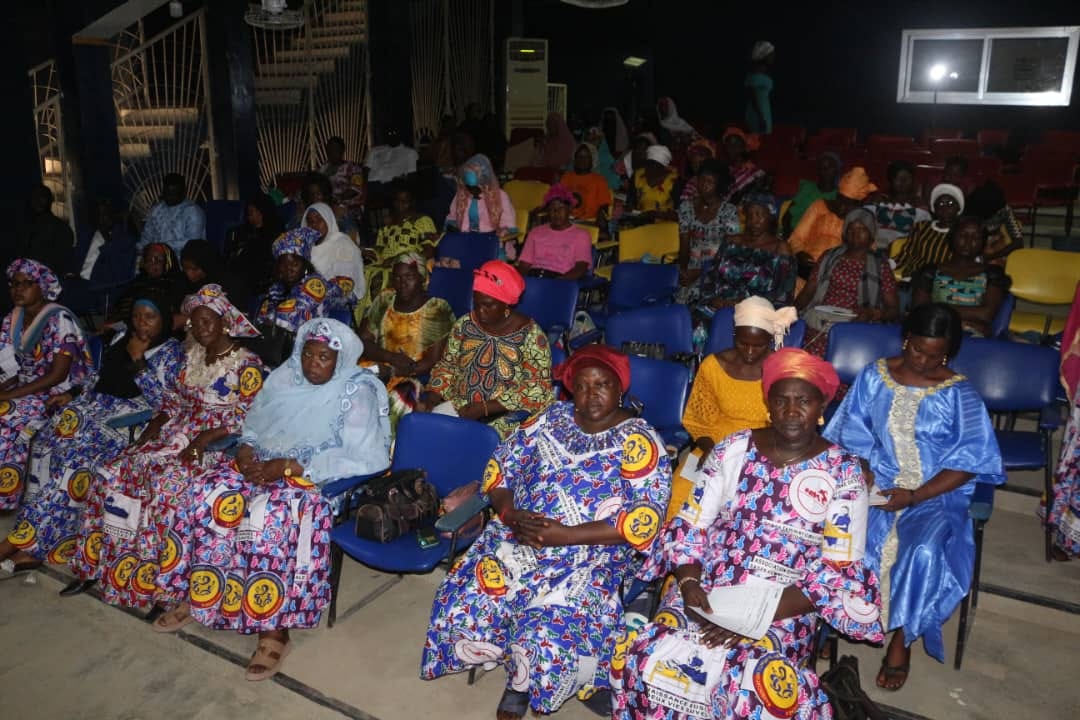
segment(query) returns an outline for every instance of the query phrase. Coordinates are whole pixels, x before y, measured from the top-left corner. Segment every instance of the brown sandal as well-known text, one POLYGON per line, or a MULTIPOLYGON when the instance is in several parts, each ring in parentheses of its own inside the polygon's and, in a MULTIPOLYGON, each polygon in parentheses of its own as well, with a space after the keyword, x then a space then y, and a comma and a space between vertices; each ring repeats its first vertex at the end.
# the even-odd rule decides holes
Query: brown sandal
POLYGON ((291 642, 283 642, 270 638, 261 638, 258 642, 257 648, 249 663, 245 678, 249 681, 261 681, 272 677, 278 673, 284 660, 291 650, 291 642), (264 670, 257 672, 251 671, 253 666, 262 666, 264 670))
POLYGON ((195 620, 190 613, 190 607, 187 603, 183 603, 173 609, 162 614, 152 623, 152 628, 155 632, 162 633, 175 633, 195 620))

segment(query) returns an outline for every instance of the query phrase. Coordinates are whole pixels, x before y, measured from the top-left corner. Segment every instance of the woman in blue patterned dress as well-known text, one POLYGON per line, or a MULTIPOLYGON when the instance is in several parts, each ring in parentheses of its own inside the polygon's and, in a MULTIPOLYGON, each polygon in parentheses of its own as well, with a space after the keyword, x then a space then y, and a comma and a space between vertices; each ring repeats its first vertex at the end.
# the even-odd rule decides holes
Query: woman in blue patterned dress
POLYGON ((326 316, 326 306, 331 300, 330 296, 339 293, 338 286, 329 284, 311 265, 311 249, 319 239, 318 233, 313 229, 305 227, 288 231, 277 238, 272 245, 272 253, 275 260, 275 281, 260 304, 254 320, 257 325, 277 326, 295 335, 299 327, 313 318, 326 316))
POLYGON ((630 378, 629 359, 609 348, 591 345, 577 352, 560 369, 560 378, 573 393, 573 402, 558 402, 526 422, 496 450, 485 472, 483 486, 498 516, 451 571, 436 594, 421 665, 421 678, 430 679, 480 666, 506 665, 509 680, 496 714, 500 720, 518 720, 530 707, 538 713, 553 713, 580 688, 608 688, 610 660, 622 619, 621 586, 632 575, 638 553, 648 551, 663 519, 670 490, 670 465, 661 439, 649 425, 619 405, 630 378))
POLYGON ((330 600, 329 534, 332 524, 331 507, 318 488, 331 480, 381 471, 389 465, 390 436, 388 399, 382 383, 374 374, 356 367, 363 345, 349 327, 332 319, 318 318, 301 325, 290 361, 271 374, 245 419, 236 461, 224 460, 192 484, 190 494, 178 510, 175 532, 184 551, 175 567, 158 581, 188 600, 153 623, 155 631, 174 632, 195 619, 209 628, 259 634, 257 649, 247 668, 247 680, 263 680, 277 673, 289 648, 289 628, 317 628, 323 608, 330 600))
MULTIPOLYGON (((72 313, 66 308, 53 302, 61 294, 61 285, 57 277, 48 267, 34 260, 16 259, 6 270, 14 309, 4 318, 0 331, 0 357, 8 356, 18 374, 0 385, 0 511, 17 509, 22 493, 29 438, 47 422, 46 400, 81 384, 92 371, 92 363, 81 328, 72 313)), ((10 576, 10 570, 0 570, 0 576, 10 576)))
POLYGON ((771 417, 770 428, 738 431, 715 445, 681 513, 664 528, 658 546, 638 576, 647 579, 675 575, 652 622, 620 646, 631 645, 613 664, 613 683, 617 687, 614 719, 648 720, 797 718, 807 720, 832 717, 828 702, 809 663, 819 618, 853 639, 882 640, 877 579, 862 563, 869 500, 858 458, 818 436, 821 413, 840 386, 832 366, 798 349, 782 349, 767 357, 762 366, 762 383, 771 417), (739 611, 754 615, 753 622, 738 622, 739 611), (718 612, 717 624, 701 615, 718 612))
POLYGON ((972 385, 948 367, 948 360, 957 354, 963 333, 959 314, 944 304, 926 304, 913 309, 905 321, 902 355, 881 359, 862 370, 824 434, 863 460, 871 481, 889 501, 871 509, 867 537, 867 565, 880 575, 887 630, 895 630, 878 674, 877 686, 898 691, 906 681, 910 667, 911 645, 922 636, 925 651, 942 663, 945 656, 942 627, 971 587, 975 549, 969 507, 976 482, 1000 484, 1006 481, 999 447, 984 403, 972 385))
POLYGON ((110 428, 108 422, 114 417, 158 407, 177 374, 184 354, 178 341, 169 337, 174 308, 169 304, 169 294, 144 292, 133 302, 127 333, 115 339, 103 354, 102 364, 90 390, 90 379, 84 392, 73 389, 50 398, 46 404, 59 410, 35 437, 28 472, 28 486, 14 531, 0 545, 0 558, 10 558, 17 568, 33 568, 45 561, 66 565, 72 555, 85 501, 90 491, 95 467, 121 453, 128 443, 128 430, 110 428))

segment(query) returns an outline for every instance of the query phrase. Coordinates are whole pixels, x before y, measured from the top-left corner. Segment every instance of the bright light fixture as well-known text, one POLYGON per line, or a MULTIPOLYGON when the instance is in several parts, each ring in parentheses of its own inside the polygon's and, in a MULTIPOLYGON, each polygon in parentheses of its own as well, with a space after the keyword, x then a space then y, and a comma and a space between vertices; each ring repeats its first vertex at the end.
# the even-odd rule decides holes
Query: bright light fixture
POLYGON ((623 61, 623 65, 630 68, 635 68, 643 66, 648 61, 644 58, 633 56, 627 56, 623 61))
POLYGON ((947 73, 947 69, 945 65, 938 62, 929 69, 929 77, 931 81, 938 82, 944 78, 947 73))
POLYGON ((948 77, 953 80, 958 79, 959 75, 956 71, 954 71, 949 73, 948 77))

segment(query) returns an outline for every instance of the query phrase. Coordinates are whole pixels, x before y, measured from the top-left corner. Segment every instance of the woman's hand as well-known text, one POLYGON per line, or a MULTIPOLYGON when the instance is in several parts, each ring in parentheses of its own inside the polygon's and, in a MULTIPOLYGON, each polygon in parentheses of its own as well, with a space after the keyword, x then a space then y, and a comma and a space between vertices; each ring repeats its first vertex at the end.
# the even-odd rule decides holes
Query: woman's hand
POLYGON ((710 614, 712 611, 706 594, 699 580, 693 579, 688 579, 680 583, 680 590, 685 608, 699 608, 710 614))
POLYGON ((405 377, 409 377, 415 372, 416 364, 413 360, 403 353, 397 352, 388 353, 384 360, 393 367, 395 375, 405 377))
POLYGON ((896 512, 907 508, 915 504, 914 491, 903 488, 892 488, 879 491, 879 494, 888 498, 888 503, 877 507, 882 510, 892 512, 896 512))
POLYGON ((47 408, 63 407, 72 401, 73 397, 71 393, 65 392, 50 397, 46 400, 45 404, 47 408))
POLYGON ((515 521, 514 532, 519 541, 533 548, 552 547, 558 547, 572 544, 572 529, 552 519, 537 513, 515 510, 515 521))
POLYGON ((710 437, 702 436, 696 441, 696 447, 701 450, 701 455, 696 464, 696 470, 698 471, 702 470, 707 461, 712 450, 715 445, 714 441, 710 437))
POLYGON ((140 434, 133 444, 133 447, 140 447, 159 438, 161 429, 165 422, 155 422, 155 420, 151 420, 140 434))
POLYGON ((487 416, 483 401, 472 402, 465 405, 458 409, 458 415, 463 418, 475 420, 481 420, 487 416))
POLYGON ((738 634, 714 624, 688 608, 687 612, 698 624, 700 629, 699 642, 706 647, 711 648, 734 645, 745 639, 738 634))

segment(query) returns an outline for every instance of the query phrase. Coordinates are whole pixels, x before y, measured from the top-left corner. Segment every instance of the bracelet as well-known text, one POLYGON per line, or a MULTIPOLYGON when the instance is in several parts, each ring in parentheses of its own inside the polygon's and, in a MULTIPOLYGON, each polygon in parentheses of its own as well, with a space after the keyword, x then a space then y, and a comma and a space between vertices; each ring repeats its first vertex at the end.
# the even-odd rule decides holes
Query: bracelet
POLYGON ((693 577, 686 577, 681 579, 677 582, 677 586, 680 592, 682 591, 684 583, 690 582, 691 581, 697 583, 700 587, 700 579, 693 577))
POLYGON ((293 475, 292 469, 287 459, 283 472, 283 476, 287 478, 293 475))

